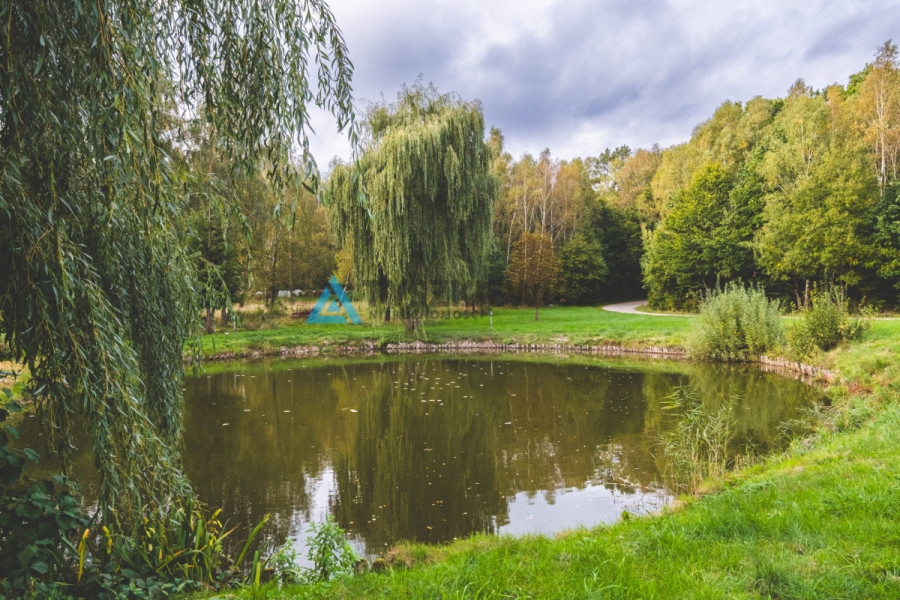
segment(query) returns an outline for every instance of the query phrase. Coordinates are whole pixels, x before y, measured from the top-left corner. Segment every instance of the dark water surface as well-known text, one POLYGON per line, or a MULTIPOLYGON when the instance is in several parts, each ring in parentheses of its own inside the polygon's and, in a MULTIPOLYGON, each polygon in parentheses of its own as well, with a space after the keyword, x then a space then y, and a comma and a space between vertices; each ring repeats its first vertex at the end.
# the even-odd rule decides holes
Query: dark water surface
POLYGON ((208 505, 221 507, 232 522, 255 524, 271 513, 266 532, 272 542, 291 537, 302 552, 309 524, 332 513, 364 553, 375 556, 397 541, 442 542, 477 532, 550 534, 564 529, 616 521, 624 510, 637 513, 661 507, 669 497, 661 472, 660 435, 674 424, 662 401, 679 385, 692 385, 708 408, 715 409, 726 397, 739 396, 736 432, 739 447, 750 445, 760 454, 780 444, 779 426, 822 397, 820 391, 796 381, 755 369, 670 362, 581 359, 547 362, 539 357, 416 357, 356 361, 278 362, 229 365, 229 371, 191 376, 186 379, 185 469, 198 494, 208 505))

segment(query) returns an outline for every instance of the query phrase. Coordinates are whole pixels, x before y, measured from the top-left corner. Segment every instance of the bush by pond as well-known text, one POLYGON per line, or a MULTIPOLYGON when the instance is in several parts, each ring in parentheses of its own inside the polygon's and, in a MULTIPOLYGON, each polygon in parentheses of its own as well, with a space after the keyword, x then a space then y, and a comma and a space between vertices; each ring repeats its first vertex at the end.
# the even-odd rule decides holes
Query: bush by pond
POLYGON ((799 358, 807 357, 817 350, 830 350, 843 341, 857 338, 870 324, 870 315, 865 311, 855 315, 851 314, 847 300, 840 288, 832 287, 822 291, 813 292, 811 305, 802 311, 800 319, 790 326, 788 332, 788 342, 792 353, 799 358))
POLYGON ((689 346, 691 354, 694 358, 722 360, 732 362, 744 362, 754 360, 759 356, 783 343, 785 337, 777 300, 768 300, 763 288, 750 285, 746 286, 740 282, 731 282, 720 288, 706 291, 700 306, 700 316, 689 346))

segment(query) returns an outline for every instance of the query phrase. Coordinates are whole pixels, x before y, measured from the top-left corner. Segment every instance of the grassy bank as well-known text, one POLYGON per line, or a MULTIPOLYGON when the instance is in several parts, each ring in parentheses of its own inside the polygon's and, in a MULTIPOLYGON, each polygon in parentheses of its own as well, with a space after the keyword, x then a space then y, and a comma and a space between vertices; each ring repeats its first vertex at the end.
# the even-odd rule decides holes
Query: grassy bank
POLYGON ((399 323, 380 325, 310 325, 301 320, 284 318, 268 323, 266 329, 226 331, 201 337, 202 353, 207 356, 222 354, 276 353, 283 347, 349 345, 370 342, 380 345, 420 340, 435 343, 467 341, 488 341, 500 343, 557 343, 569 345, 593 345, 614 343, 629 347, 684 346, 689 327, 685 318, 644 316, 611 313, 596 307, 554 307, 540 310, 540 321, 534 321, 534 309, 493 309, 493 329, 490 317, 479 314, 469 316, 426 321, 421 332, 410 333, 399 323))
MULTIPOLYGON (((257 597, 286 598, 502 597, 569 598, 771 597, 779 598, 900 598, 900 342, 900 321, 877 322, 858 341, 807 361, 840 372, 844 382, 829 389, 833 404, 818 416, 815 434, 796 442, 784 453, 730 476, 716 494, 684 499, 679 507, 656 517, 631 519, 613 526, 573 532, 553 538, 476 536, 447 546, 401 545, 390 554, 394 567, 387 573, 372 573, 329 584, 257 590, 257 597)), ((632 346, 683 344, 689 324, 684 319, 603 313, 594 309, 553 309, 539 326, 518 311, 495 311, 495 331, 499 321, 514 340, 540 342, 567 335, 573 343, 612 341, 632 346), (578 336, 561 332, 567 327, 584 332, 578 336)), ((448 339, 474 339, 470 322, 432 324, 427 332, 440 331, 448 339)), ((218 598, 252 598, 254 589, 213 595, 218 598)))
POLYGON ((863 334, 861 339, 814 358, 816 364, 832 370, 838 370, 851 386, 851 391, 867 391, 879 387, 891 386, 900 383, 900 320, 884 320, 874 322, 871 328, 863 334))

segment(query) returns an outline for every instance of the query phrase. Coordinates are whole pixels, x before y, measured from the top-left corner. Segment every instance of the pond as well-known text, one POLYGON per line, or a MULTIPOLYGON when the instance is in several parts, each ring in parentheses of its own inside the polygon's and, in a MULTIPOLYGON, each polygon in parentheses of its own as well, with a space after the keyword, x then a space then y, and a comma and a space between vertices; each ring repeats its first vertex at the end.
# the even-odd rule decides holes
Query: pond
POLYGON ((617 521, 624 511, 640 513, 660 508, 672 497, 664 476, 660 436, 674 426, 675 417, 665 409, 665 399, 678 386, 690 385, 707 408, 714 410, 730 397, 737 397, 734 447, 764 454, 785 443, 785 426, 823 396, 820 391, 797 381, 755 369, 665 361, 633 361, 504 355, 491 357, 405 356, 228 365, 224 371, 186 377, 185 469, 202 501, 222 508, 230 520, 252 525, 271 515, 266 530, 270 545, 289 537, 303 554, 308 525, 332 513, 360 551, 373 557, 400 540, 438 543, 478 533, 551 534, 566 529, 617 521))

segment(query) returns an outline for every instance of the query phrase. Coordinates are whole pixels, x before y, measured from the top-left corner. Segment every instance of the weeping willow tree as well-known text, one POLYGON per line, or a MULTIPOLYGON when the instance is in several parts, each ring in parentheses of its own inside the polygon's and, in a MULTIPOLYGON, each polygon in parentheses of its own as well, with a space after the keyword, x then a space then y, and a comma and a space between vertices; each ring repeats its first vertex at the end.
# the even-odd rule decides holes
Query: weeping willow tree
POLYGON ((451 302, 472 296, 490 237, 492 212, 498 183, 491 171, 490 149, 484 142, 484 123, 481 104, 464 102, 454 95, 440 95, 433 86, 414 85, 401 91, 397 103, 376 105, 370 110, 365 126, 367 136, 363 153, 356 166, 337 165, 329 180, 326 197, 330 205, 335 233, 353 253, 355 287, 380 311, 396 308, 410 329, 416 329, 433 302, 451 302))
POLYGON ((0 6, 0 312, 3 352, 28 366, 37 403, 58 449, 68 457, 76 427, 87 431, 100 479, 102 517, 126 522, 191 492, 180 471, 182 420, 181 372, 184 341, 197 322, 197 282, 182 228, 186 203, 181 178, 166 150, 178 143, 166 117, 174 112, 207 121, 236 172, 252 172, 264 157, 273 183, 287 184, 294 153, 300 151, 308 173, 315 171, 307 145, 308 107, 312 102, 330 110, 355 141, 350 83, 352 70, 340 32, 327 6, 320 0, 4 0, 0 6))

